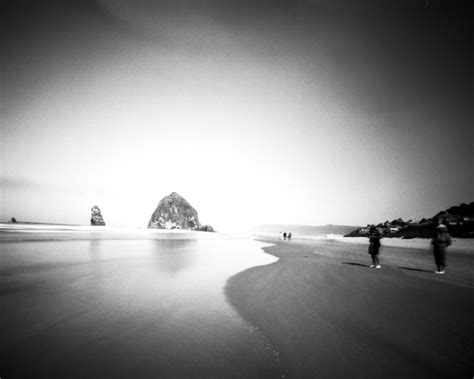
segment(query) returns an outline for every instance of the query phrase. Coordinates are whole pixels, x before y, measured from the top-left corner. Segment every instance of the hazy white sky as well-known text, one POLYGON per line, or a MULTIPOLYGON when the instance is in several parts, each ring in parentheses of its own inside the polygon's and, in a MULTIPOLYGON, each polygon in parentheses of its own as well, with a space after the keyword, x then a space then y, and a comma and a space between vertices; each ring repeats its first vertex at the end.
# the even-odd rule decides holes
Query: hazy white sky
POLYGON ((347 1, 334 8, 318 1, 284 6, 280 3, 204 2, 135 2, 106 1, 11 6, 5 7, 10 21, 5 25, 2 42, 1 219, 88 224, 91 205, 98 204, 108 225, 145 227, 160 198, 176 190, 198 210, 201 222, 222 230, 240 229, 264 223, 333 224, 363 225, 400 217, 413 219, 434 215, 437 211, 474 199, 472 178, 473 156, 469 85, 463 75, 469 73, 470 61, 459 12, 448 9, 401 8, 388 15, 379 9, 353 9, 347 1))

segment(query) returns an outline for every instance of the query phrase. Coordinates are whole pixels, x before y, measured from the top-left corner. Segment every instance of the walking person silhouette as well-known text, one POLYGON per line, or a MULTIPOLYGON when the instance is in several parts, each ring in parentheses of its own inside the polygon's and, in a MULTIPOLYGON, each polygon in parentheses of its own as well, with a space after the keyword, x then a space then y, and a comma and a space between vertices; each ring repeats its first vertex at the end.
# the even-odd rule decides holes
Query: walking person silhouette
POLYGON ((372 268, 377 268, 377 269, 381 268, 381 266, 379 260, 379 256, 381 243, 380 241, 383 237, 383 236, 379 229, 372 225, 369 231, 368 238, 369 236, 369 247, 368 252, 371 256, 372 262, 373 264, 369 267, 372 268))
POLYGON ((447 227, 443 224, 441 224, 436 227, 436 232, 434 236, 431 241, 431 243, 433 246, 433 251, 436 267, 437 265, 437 271, 434 272, 437 274, 445 274, 447 247, 452 244, 452 239, 448 232, 447 227))

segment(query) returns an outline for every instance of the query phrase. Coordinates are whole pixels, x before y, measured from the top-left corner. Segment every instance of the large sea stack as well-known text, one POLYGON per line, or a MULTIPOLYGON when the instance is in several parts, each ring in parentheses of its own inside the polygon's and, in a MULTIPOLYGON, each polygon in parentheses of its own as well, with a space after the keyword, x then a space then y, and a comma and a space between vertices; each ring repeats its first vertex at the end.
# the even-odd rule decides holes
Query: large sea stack
POLYGON ((208 226, 204 227, 200 224, 197 211, 189 204, 187 200, 177 193, 174 192, 163 198, 159 203, 155 211, 154 211, 148 224, 148 228, 163 229, 203 230, 207 230, 212 231, 212 228, 208 226))
POLYGON ((96 205, 91 208, 91 226, 105 226, 105 222, 104 221, 100 210, 98 206, 96 205))

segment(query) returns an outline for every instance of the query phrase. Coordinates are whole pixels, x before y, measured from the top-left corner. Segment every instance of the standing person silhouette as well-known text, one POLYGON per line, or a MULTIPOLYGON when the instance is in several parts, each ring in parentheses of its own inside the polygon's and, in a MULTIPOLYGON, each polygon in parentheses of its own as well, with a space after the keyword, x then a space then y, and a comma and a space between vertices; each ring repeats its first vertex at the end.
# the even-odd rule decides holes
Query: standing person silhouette
POLYGON ((451 245, 452 241, 451 237, 448 232, 447 227, 443 224, 441 224, 436 227, 436 233, 430 242, 433 246, 433 252, 437 269, 436 274, 445 274, 447 247, 451 245))
POLYGON ((373 268, 377 268, 377 269, 381 268, 381 266, 379 261, 379 257, 381 242, 379 241, 383 238, 382 234, 379 229, 372 225, 369 231, 368 238, 369 236, 369 247, 368 252, 371 256, 372 262, 373 264, 368 267, 373 268))

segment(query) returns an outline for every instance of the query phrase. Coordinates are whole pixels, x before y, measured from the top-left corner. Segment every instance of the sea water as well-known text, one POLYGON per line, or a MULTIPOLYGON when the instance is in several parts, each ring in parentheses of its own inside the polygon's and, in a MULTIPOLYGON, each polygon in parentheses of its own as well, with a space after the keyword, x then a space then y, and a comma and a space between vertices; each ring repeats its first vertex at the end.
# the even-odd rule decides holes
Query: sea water
POLYGON ((239 315, 227 302, 224 289, 227 278, 250 267, 272 263, 276 259, 260 250, 263 244, 248 239, 224 237, 202 238, 200 233, 127 236, 121 239, 119 234, 86 236, 68 231, 63 233, 56 231, 52 234, 26 233, 21 237, 10 235, 2 243, 0 234, 0 294, 2 309, 0 315, 1 337, 0 341, 1 371, 12 376, 41 375, 77 377, 128 376, 233 375, 242 376, 256 374, 266 365, 272 365, 271 356, 264 353, 270 347, 239 315))

